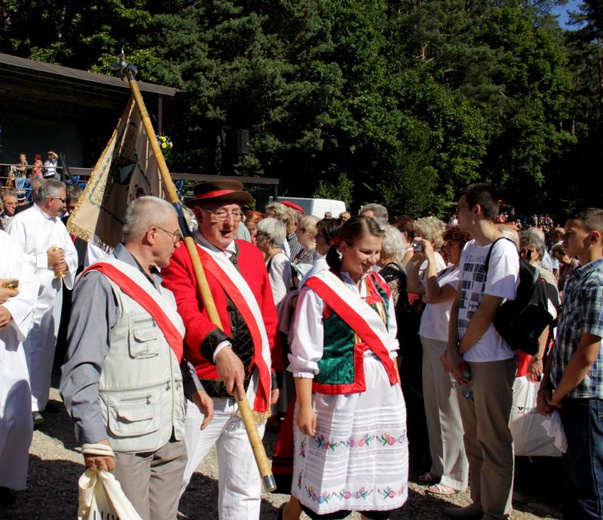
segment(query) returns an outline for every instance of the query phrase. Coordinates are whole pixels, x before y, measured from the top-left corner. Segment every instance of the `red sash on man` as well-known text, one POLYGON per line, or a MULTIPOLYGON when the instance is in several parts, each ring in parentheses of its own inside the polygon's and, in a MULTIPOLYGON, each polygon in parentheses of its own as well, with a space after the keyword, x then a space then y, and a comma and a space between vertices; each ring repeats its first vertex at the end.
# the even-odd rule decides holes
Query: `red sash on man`
POLYGON ((83 277, 89 272, 93 270, 99 271, 118 286, 127 295, 135 301, 148 312, 158 325, 177 358, 180 363, 184 353, 183 336, 164 311, 151 295, 136 282, 116 267, 110 263, 101 261, 93 264, 86 269, 82 274, 83 277))
POLYGON ((247 301, 237 286, 213 257, 201 247, 197 246, 202 263, 212 274, 216 279, 243 318, 250 332, 254 347, 253 351, 252 362, 249 368, 250 374, 254 367, 258 369, 259 383, 253 402, 253 410, 260 412, 264 412, 269 409, 270 397, 271 379, 270 370, 263 356, 264 341, 256 319, 247 301))

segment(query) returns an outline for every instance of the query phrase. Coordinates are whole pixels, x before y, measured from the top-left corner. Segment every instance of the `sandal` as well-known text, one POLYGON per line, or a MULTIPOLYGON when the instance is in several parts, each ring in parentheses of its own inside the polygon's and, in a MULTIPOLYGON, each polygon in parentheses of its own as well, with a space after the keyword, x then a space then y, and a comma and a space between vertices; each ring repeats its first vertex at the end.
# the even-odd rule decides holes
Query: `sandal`
POLYGON ((426 488, 426 492, 431 494, 440 495, 453 495, 459 493, 459 491, 453 488, 438 483, 426 488))
POLYGON ((441 477, 431 473, 432 472, 427 472, 418 476, 418 480, 421 482, 430 483, 436 483, 440 481, 441 477))

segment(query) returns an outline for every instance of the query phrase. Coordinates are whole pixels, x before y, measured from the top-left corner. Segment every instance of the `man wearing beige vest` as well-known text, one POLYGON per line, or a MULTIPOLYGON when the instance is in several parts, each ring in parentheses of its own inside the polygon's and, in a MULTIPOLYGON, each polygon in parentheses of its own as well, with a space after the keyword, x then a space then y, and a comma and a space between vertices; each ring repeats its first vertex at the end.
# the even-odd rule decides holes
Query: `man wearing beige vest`
POLYGON ((75 421, 76 437, 82 446, 86 467, 113 471, 128 498, 144 520, 176 519, 180 486, 187 459, 186 447, 183 440, 186 405, 185 395, 194 401, 206 418, 201 427, 205 427, 213 416, 213 403, 203 390, 193 368, 183 358, 183 327, 171 292, 162 287, 157 268, 166 267, 181 238, 176 212, 169 203, 154 197, 142 197, 130 203, 125 218, 123 244, 118 245, 112 256, 94 264, 84 272, 74 291, 73 308, 68 335, 68 352, 62 371, 61 391, 67 410, 75 421))

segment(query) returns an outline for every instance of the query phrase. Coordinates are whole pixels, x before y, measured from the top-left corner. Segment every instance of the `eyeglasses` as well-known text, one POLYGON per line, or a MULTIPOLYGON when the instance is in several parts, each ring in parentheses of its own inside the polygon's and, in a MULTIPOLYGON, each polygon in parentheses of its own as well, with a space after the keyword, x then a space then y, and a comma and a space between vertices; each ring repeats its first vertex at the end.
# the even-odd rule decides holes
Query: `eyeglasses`
POLYGON ((66 202, 66 198, 54 197, 49 197, 55 200, 60 200, 64 205, 66 202))
POLYGON ((206 207, 202 209, 204 209, 210 213, 216 220, 222 222, 226 220, 230 215, 235 222, 241 221, 242 216, 242 212, 237 210, 230 212, 220 209, 216 211, 210 209, 206 207))
POLYGON ((159 226, 155 226, 155 227, 169 235, 172 239, 174 243, 174 245, 178 243, 182 238, 180 231, 175 232, 171 232, 159 226))

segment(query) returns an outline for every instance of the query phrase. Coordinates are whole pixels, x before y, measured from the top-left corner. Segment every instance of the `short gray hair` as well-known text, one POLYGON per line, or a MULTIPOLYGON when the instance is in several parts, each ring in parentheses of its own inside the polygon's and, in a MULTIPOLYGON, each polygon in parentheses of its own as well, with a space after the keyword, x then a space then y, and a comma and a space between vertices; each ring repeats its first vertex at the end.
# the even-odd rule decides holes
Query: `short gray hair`
POLYGON ((165 225, 170 212, 176 213, 175 208, 167 201, 154 196, 143 196, 131 201, 126 210, 122 231, 123 233, 123 241, 126 243, 140 239, 151 226, 160 224, 165 225))
POLYGON ((274 246, 279 247, 283 245, 287 236, 285 224, 276 218, 269 217, 263 219, 257 223, 257 232, 263 234, 271 239, 274 246))
POLYGON ((545 248, 545 243, 539 232, 537 228, 528 228, 520 233, 520 248, 529 247, 533 247, 538 253, 541 260, 543 259, 545 248))
POLYGON ((10 189, 2 192, 1 196, 1 200, 4 202, 6 197, 9 196, 13 196, 18 199, 19 195, 16 190, 10 190, 10 189))
POLYGON ((376 203, 370 203, 361 207, 358 215, 361 215, 368 211, 372 211, 374 220, 376 220, 380 224, 386 224, 388 221, 388 211, 386 207, 380 204, 376 203))
POLYGON ((37 201, 42 204, 46 202, 50 198, 57 198, 61 194, 61 190, 66 190, 66 186, 63 182, 56 180, 52 179, 48 179, 42 181, 39 188, 37 192, 37 201))
POLYGON ((72 184, 66 187, 67 202, 74 201, 78 201, 81 196, 83 192, 82 188, 76 185, 72 184))
POLYGON ((386 256, 392 255, 395 262, 400 262, 404 255, 406 242, 403 235, 395 226, 388 224, 381 226, 384 232, 381 249, 386 256))

